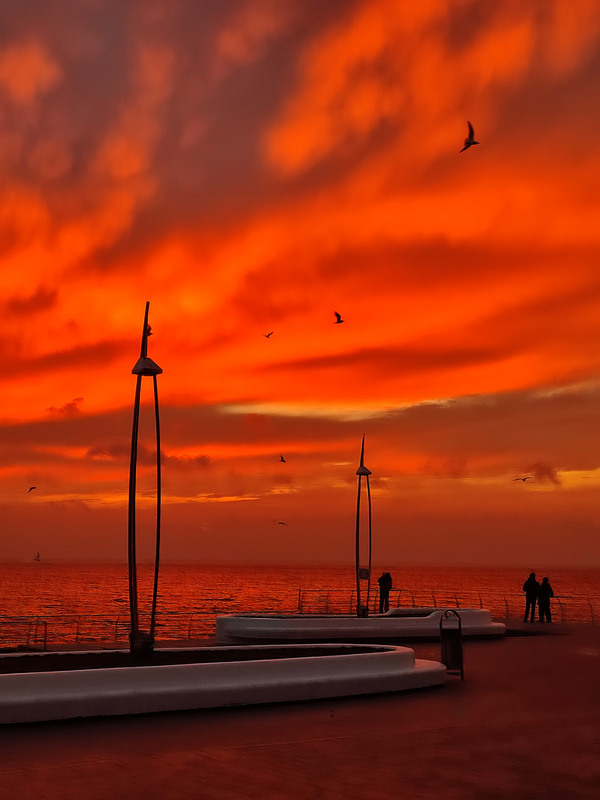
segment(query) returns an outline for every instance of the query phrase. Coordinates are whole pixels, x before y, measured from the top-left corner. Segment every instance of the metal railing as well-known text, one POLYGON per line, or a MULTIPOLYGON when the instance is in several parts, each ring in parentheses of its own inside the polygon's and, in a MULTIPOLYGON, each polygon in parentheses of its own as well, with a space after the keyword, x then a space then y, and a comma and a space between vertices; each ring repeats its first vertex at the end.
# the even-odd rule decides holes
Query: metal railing
MULTIPOLYGON (((406 589, 394 589, 390 592, 389 601, 390 607, 440 607, 471 608, 475 607, 489 609, 493 616, 505 618, 520 618, 524 611, 524 595, 520 593, 502 593, 486 590, 461 591, 457 590, 433 590, 417 591, 406 589)), ((299 589, 297 611, 301 613, 352 614, 356 612, 356 591, 299 589)), ((600 619, 600 595, 555 595, 552 601, 555 618, 562 622, 582 622, 596 624, 600 619)), ((371 596, 371 613, 377 613, 379 608, 379 590, 374 590, 371 596)))
MULTIPOLYGON (((26 616, 0 616, 0 649, 46 649, 61 646, 123 646, 128 644, 130 621, 128 615, 75 614, 67 615, 40 615, 26 616)), ((393 589, 390 593, 390 607, 418 607, 487 608, 495 618, 522 618, 524 610, 524 595, 520 593, 504 593, 482 590, 461 591, 445 590, 416 591, 407 589, 393 589)), ((235 609, 224 607, 221 601, 213 601, 207 598, 205 602, 209 611, 186 610, 157 614, 156 637, 158 641, 186 641, 214 637, 216 615, 223 613, 236 613, 235 609)), ((320 590, 299 588, 297 595, 297 609, 293 595, 284 603, 277 603, 277 609, 245 609, 246 613, 259 613, 356 614, 356 592, 348 590, 320 590)), ((559 595, 552 599, 552 612, 555 620, 561 622, 579 622, 596 624, 600 623, 600 595, 559 595)), ((371 613, 378 613, 379 593, 376 589, 371 597, 371 613)), ((140 615, 140 628, 149 623, 144 615, 140 615)))
MULTIPOLYGON (((89 615, 4 616, 0 616, 0 649, 9 650, 18 649, 43 650, 60 645, 71 646, 123 645, 128 644, 130 625, 129 615, 89 615)), ((214 636, 215 628, 215 614, 192 611, 173 614, 157 614, 156 629, 157 639, 165 641, 201 639, 214 636)), ((149 622, 140 615, 140 627, 149 622)))

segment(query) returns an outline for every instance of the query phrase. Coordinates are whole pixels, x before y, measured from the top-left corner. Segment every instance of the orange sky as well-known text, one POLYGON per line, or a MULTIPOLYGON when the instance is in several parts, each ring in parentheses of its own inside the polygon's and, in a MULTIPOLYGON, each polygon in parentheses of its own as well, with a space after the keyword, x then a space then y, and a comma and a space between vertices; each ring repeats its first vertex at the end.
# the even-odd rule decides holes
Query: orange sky
MULTIPOLYGON (((145 303, 150 300, 150 356, 159 363, 164 455, 163 555, 170 560, 351 564, 354 556, 355 476, 362 434, 366 434, 366 462, 373 473, 374 563, 513 564, 541 571, 553 565, 600 565, 600 269, 598 259, 600 8, 596 0, 475 1, 303 0, 142 1, 100 0, 6 0, 0 9, 0 348, 2 368, 0 419, 1 560, 29 559, 37 549, 49 560, 126 559, 127 483, 134 377, 145 303), (480 144, 460 153, 470 119, 480 144), (346 321, 334 326, 334 310, 346 321)), ((150 557, 153 491, 151 410, 144 421, 139 481, 140 557, 150 557)))

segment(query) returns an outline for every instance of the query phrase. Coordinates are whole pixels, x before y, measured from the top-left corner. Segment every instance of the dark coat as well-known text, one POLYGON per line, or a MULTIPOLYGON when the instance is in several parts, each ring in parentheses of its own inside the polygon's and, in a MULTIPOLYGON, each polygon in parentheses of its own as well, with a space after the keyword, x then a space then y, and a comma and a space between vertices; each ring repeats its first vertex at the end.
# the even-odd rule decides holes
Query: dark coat
POLYGON ((540 601, 544 601, 549 602, 550 598, 555 596, 552 588, 549 582, 542 582, 539 588, 539 592, 538 593, 540 601))
POLYGON ((529 577, 525 582, 523 586, 523 590, 526 594, 527 597, 532 598, 537 597, 540 588, 540 584, 535 578, 529 577))

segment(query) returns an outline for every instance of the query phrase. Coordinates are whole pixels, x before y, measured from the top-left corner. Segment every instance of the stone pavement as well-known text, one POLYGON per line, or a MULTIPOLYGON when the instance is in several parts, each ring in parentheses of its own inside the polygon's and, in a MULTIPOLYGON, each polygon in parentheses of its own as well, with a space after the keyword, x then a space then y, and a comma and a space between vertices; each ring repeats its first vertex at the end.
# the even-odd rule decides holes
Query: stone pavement
MULTIPOLYGON (((450 676, 446 686, 414 692, 254 707, 0 727, 0 796, 5 800, 172 800, 267 798, 398 800, 417 798, 469 800, 545 798, 560 800, 600 798, 600 627, 531 624, 530 635, 512 636, 505 639, 464 641, 465 680, 450 676)), ((413 643, 417 657, 439 659, 439 643, 413 643)), ((528 633, 527 627, 514 624, 515 632, 528 633)))

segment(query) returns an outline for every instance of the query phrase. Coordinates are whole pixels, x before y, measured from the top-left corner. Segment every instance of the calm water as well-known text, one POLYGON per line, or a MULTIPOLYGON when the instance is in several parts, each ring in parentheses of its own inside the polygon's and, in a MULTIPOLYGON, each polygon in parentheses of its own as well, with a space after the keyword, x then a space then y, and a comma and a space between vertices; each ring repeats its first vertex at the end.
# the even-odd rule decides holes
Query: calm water
MULTIPOLYGON (((159 623, 158 638, 172 639, 213 635, 215 615, 224 613, 257 611, 270 612, 298 610, 299 600, 305 612, 334 612, 349 613, 353 612, 355 581, 353 568, 217 566, 178 565, 166 564, 161 567, 158 604, 159 623)), ((0 646, 6 646, 9 627, 14 630, 16 617, 40 617, 47 621, 48 640, 112 640, 126 637, 129 608, 127 567, 123 564, 57 564, 32 561, 28 563, 0 563, 0 646), (10 626, 6 618, 13 618, 10 626)), ((521 588, 529 569, 493 568, 389 567, 394 583, 391 605, 453 605, 487 607, 498 617, 521 615, 523 603, 521 588)), ((555 569, 538 573, 538 577, 548 574, 556 595, 562 598, 554 601, 555 619, 560 619, 560 611, 568 621, 600 621, 600 569, 555 569)), ((144 627, 144 613, 150 606, 153 571, 151 566, 139 566, 138 586, 141 623, 144 627)))

